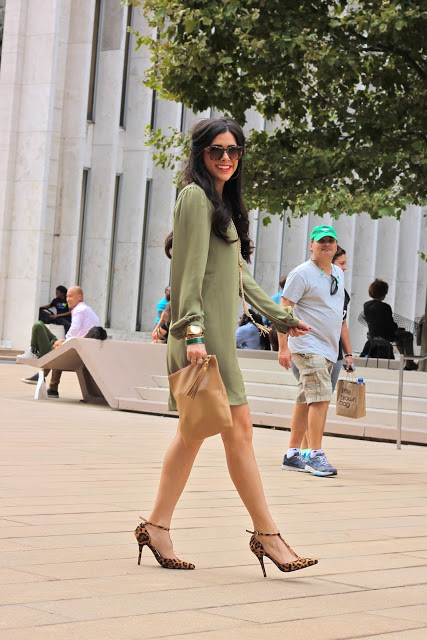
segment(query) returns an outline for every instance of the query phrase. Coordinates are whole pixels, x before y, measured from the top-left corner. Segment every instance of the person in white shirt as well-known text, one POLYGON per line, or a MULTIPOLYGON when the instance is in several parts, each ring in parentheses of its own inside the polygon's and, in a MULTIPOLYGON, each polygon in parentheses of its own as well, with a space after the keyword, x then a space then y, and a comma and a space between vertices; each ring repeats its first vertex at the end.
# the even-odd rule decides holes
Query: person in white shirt
MULTIPOLYGON (((67 294, 67 300, 68 306, 71 311, 72 322, 70 328, 67 333, 65 339, 58 339, 48 328, 43 322, 39 321, 32 326, 31 344, 29 351, 23 354, 22 358, 35 359, 42 357, 54 349, 59 347, 73 337, 85 337, 89 330, 100 325, 100 320, 93 310, 83 301, 83 290, 78 286, 73 286, 68 289, 67 294)), ((58 387, 62 372, 57 370, 52 370, 52 374, 48 391, 48 397, 59 398, 58 387)), ((38 378, 38 373, 28 378, 23 378, 22 381, 28 384, 37 384, 38 378)), ((44 375, 48 376, 49 370, 45 370, 44 375)))
POLYGON ((297 315, 313 328, 304 339, 288 337, 284 334, 279 334, 279 362, 284 368, 289 369, 292 361, 298 370, 299 378, 296 402, 291 422, 291 433, 288 450, 283 459, 282 469, 309 472, 316 476, 328 476, 337 475, 337 471, 329 462, 322 448, 322 440, 328 409, 332 394, 331 372, 337 357, 340 337, 343 345, 346 370, 351 369, 353 364, 350 340, 346 323, 343 323, 344 293, 344 271, 337 265, 333 264, 333 259, 337 250, 337 235, 335 229, 328 225, 318 225, 311 231, 309 248, 312 254, 311 259, 293 269, 287 278, 280 305, 293 307, 297 315), (300 454, 301 444, 308 424, 311 448, 308 460, 303 459, 300 454))

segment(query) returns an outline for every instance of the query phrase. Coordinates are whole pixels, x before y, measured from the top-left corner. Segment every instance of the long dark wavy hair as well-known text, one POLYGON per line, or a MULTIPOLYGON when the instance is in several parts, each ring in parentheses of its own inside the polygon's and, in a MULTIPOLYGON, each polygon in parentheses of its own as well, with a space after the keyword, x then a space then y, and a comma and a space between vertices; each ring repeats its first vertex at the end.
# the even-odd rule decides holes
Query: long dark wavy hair
MULTIPOLYGON (((254 246, 249 236, 249 216, 242 197, 243 162, 240 157, 237 169, 231 178, 224 183, 222 198, 218 194, 212 179, 205 166, 203 160, 204 151, 218 135, 229 131, 235 137, 237 145, 244 148, 245 140, 243 130, 235 120, 227 117, 204 119, 196 123, 192 130, 189 160, 183 172, 180 187, 192 183, 201 187, 213 205, 212 230, 216 236, 228 243, 235 242, 227 236, 227 230, 231 220, 234 222, 241 242, 242 256, 249 263, 254 246)), ((165 243, 165 253, 171 259, 173 232, 167 236, 165 243)))

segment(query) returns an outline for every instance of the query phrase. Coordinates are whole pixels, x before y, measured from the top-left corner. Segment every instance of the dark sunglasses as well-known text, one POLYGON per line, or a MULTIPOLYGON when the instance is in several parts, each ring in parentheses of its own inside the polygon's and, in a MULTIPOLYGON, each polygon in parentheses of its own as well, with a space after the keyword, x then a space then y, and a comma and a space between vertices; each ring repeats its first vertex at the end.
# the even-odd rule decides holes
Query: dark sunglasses
POLYGON ((216 145, 210 145, 204 150, 208 151, 210 159, 214 161, 218 161, 222 159, 225 152, 226 152, 230 160, 234 161, 238 160, 242 157, 243 153, 243 148, 240 146, 232 145, 224 148, 224 147, 216 145))
POLYGON ((338 278, 331 274, 331 284, 330 293, 331 295, 335 295, 337 293, 339 286, 339 280, 338 278))

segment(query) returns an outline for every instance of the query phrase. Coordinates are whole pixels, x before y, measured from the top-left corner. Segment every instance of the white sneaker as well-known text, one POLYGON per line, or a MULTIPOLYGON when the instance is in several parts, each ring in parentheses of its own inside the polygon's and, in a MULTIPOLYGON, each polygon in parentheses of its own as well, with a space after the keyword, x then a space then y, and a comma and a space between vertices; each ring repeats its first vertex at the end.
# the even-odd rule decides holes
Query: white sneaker
POLYGON ((40 356, 36 353, 30 350, 19 356, 19 358, 32 359, 39 359, 40 356))

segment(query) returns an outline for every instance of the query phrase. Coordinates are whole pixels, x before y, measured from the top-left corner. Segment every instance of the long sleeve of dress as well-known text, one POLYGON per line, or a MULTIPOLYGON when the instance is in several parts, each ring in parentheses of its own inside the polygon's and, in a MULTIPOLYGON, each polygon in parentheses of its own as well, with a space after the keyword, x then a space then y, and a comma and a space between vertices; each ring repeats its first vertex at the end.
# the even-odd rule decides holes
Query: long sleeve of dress
POLYGON ((294 315, 292 307, 282 307, 276 304, 259 286, 255 281, 248 268, 243 260, 243 287, 245 296, 247 303, 272 322, 272 323, 279 333, 286 333, 289 327, 296 327, 300 320, 294 315))
POLYGON ((169 332, 177 339, 181 339, 185 337, 187 327, 191 324, 201 326, 204 330, 204 312, 202 294, 202 290, 209 250, 212 219, 212 205, 201 188, 196 185, 189 185, 183 189, 179 197, 175 208, 174 219, 171 276, 171 312, 172 320, 169 332))

